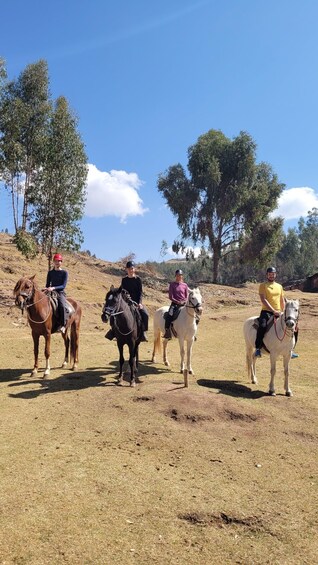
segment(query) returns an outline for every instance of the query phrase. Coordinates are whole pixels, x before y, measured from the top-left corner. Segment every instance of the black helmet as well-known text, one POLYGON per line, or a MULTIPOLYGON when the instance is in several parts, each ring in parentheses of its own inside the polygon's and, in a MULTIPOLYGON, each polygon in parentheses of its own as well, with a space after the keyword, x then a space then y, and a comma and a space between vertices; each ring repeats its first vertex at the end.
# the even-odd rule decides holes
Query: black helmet
POLYGON ((135 266, 135 265, 134 261, 128 261, 126 264, 126 268, 136 267, 135 266))
POLYGON ((276 273, 276 268, 272 266, 271 266, 269 267, 268 267, 266 272, 269 273, 276 273))
POLYGON ((183 271, 181 269, 177 269, 175 272, 175 276, 178 275, 183 275, 183 271))

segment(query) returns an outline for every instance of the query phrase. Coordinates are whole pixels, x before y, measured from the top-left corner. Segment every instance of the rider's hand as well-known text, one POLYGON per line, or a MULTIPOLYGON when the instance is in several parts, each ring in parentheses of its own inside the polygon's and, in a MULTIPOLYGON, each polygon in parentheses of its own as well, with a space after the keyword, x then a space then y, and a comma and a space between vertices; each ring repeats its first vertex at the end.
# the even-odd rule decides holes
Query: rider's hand
POLYGON ((273 314, 275 317, 279 317, 281 312, 276 310, 275 311, 274 309, 273 314))

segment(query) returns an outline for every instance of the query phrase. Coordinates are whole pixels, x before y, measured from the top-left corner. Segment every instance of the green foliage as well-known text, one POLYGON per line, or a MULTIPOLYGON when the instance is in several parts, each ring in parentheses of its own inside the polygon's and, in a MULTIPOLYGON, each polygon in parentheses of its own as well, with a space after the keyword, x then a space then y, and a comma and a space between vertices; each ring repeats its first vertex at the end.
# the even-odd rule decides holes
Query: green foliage
POLYGON ((16 233, 13 238, 13 242, 16 244, 17 248, 23 255, 29 259, 35 258, 38 253, 38 247, 33 235, 21 229, 19 229, 16 233))
MULTIPOLYGON (((244 131, 231 141, 221 131, 211 130, 199 138, 196 144, 188 149, 188 161, 189 179, 180 164, 174 165, 158 178, 158 189, 163 195, 176 219, 181 232, 181 239, 174 243, 174 248, 184 248, 188 239, 208 245, 208 249, 212 252, 213 270, 213 281, 218 282, 220 261, 228 252, 233 253, 233 246, 240 246, 242 239, 253 238, 256 229, 261 230, 261 224, 265 222, 264 230, 268 229, 268 215, 277 205, 277 200, 285 185, 279 183, 270 166, 265 163, 256 164, 256 145, 253 139, 244 131)), ((263 247, 264 259, 268 253, 263 247)), ((254 246, 250 245, 250 255, 254 246)), ((254 259, 259 257, 255 254, 254 259)))
POLYGON ((41 60, 36 63, 28 65, 15 81, 4 81, 0 93, 0 176, 11 195, 13 217, 16 231, 20 228, 26 231, 30 194, 32 189, 35 171, 41 166, 43 154, 43 141, 50 109, 50 104, 48 96, 48 71, 46 62, 41 60), (22 210, 20 214, 19 208, 20 200, 22 204, 22 210))
POLYGON ((44 142, 44 149, 43 166, 35 175, 30 201, 33 207, 30 217, 30 229, 41 245, 43 252, 50 257, 54 248, 61 248, 67 250, 79 250, 83 240, 82 234, 78 224, 83 214, 86 193, 87 163, 84 147, 77 129, 77 120, 70 110, 67 101, 63 96, 57 99, 51 116, 44 142))

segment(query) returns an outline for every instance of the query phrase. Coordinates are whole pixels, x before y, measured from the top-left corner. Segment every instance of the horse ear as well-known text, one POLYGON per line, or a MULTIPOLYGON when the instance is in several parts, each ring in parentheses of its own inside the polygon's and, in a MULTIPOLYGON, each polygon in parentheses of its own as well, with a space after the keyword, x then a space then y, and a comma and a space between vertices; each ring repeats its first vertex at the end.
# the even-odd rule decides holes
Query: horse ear
POLYGON ((37 274, 33 275, 32 277, 30 277, 31 282, 32 281, 35 279, 36 275, 37 274))
POLYGON ((112 284, 110 288, 111 291, 115 290, 114 289, 114 285, 112 284))

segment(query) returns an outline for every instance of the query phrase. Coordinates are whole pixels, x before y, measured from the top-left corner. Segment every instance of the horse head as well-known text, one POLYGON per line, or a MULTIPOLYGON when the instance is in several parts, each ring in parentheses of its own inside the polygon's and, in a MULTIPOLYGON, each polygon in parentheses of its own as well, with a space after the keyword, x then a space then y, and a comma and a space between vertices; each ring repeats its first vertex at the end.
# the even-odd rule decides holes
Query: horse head
POLYGON ((202 305, 202 297, 199 288, 195 288, 193 289, 189 289, 189 294, 188 298, 187 307, 193 308, 196 314, 200 316, 202 315, 202 310, 203 312, 202 305))
POLYGON ((103 322, 107 322, 110 315, 111 315, 118 304, 119 299, 121 296, 121 290, 118 288, 116 288, 112 285, 106 295, 101 317, 103 322))
POLYGON ((23 312, 25 307, 30 303, 33 297, 35 289, 37 288, 36 284, 34 280, 35 279, 35 275, 29 278, 23 277, 17 282, 13 291, 16 306, 20 308, 23 312))
POLYGON ((299 314, 299 301, 297 300, 286 300, 286 302, 284 312, 284 318, 286 325, 288 329, 295 330, 298 322, 299 314))

